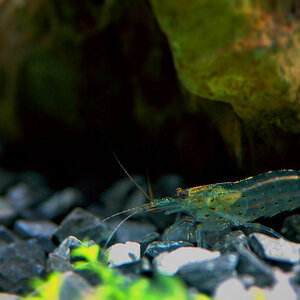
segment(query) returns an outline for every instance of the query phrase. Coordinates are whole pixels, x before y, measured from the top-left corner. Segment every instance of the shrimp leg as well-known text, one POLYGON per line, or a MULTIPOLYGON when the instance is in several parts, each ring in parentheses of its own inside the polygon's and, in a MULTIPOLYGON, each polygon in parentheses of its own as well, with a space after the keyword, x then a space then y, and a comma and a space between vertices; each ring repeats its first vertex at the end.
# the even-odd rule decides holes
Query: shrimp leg
POLYGON ((185 216, 177 221, 167 229, 164 234, 164 238, 168 241, 177 240, 182 240, 194 243, 196 242, 195 235, 195 220, 190 216, 185 216))
POLYGON ((243 227, 247 229, 249 229, 254 232, 258 232, 263 233, 276 238, 281 239, 285 239, 285 238, 274 230, 266 226, 262 225, 258 223, 247 223, 245 224, 244 224, 240 227, 243 227))
POLYGON ((208 249, 217 241, 221 239, 232 230, 230 226, 226 227, 222 227, 215 225, 209 225, 201 223, 197 223, 196 232, 196 236, 197 246, 200 247, 208 249))

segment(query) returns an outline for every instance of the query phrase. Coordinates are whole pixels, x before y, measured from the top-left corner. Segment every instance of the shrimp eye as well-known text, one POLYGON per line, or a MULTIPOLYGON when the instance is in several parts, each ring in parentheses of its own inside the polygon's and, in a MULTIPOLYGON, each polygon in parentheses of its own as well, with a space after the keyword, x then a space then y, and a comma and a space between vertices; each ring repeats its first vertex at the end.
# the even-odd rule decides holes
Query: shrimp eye
POLYGON ((175 189, 175 193, 178 195, 181 190, 182 192, 182 188, 179 187, 175 189))
POLYGON ((189 197, 189 196, 188 192, 179 187, 178 189, 177 187, 175 191, 176 193, 181 199, 185 199, 189 197))

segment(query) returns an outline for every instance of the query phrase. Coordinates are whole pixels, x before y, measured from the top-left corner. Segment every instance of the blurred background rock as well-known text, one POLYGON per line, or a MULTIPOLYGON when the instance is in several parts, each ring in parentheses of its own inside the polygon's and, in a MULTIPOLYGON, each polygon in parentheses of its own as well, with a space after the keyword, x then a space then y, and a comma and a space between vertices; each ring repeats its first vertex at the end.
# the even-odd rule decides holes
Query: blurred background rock
POLYGON ((300 100, 299 92, 300 82, 299 1, 266 0, 262 1, 248 0, 238 1, 216 0, 162 1, 154 0, 126 1, 106 0, 66 1, 50 0, 0 0, 0 143, 1 164, 9 169, 20 170, 31 168, 44 173, 56 184, 64 185, 94 177, 100 185, 122 176, 122 171, 115 161, 103 136, 103 132, 122 162, 130 172, 145 174, 146 163, 153 178, 165 173, 180 173, 192 186, 226 180, 233 180, 265 171, 284 168, 300 169, 300 100))

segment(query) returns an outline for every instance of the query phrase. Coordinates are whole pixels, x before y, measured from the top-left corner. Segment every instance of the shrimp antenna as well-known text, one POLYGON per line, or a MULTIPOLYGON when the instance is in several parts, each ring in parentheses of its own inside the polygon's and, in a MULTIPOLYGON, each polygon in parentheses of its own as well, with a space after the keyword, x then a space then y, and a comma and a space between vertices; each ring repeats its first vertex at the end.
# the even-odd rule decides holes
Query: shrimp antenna
POLYGON ((153 199, 152 197, 147 194, 144 190, 134 179, 127 171, 120 161, 117 156, 111 148, 111 150, 114 156, 118 163, 125 173, 130 179, 137 187, 148 200, 152 201, 153 199))
MULTIPOLYGON (((101 131, 104 138, 108 146, 113 154, 113 155, 118 163, 125 173, 129 178, 136 186, 148 200, 152 201, 153 199, 152 197, 147 194, 144 190, 128 172, 122 164, 113 150, 113 149, 103 130, 102 126, 101 126, 100 127, 101 131)), ((100 124, 101 125, 101 122, 100 124)))
POLYGON ((120 227, 125 222, 130 218, 136 214, 143 211, 146 208, 150 208, 149 204, 145 204, 147 205, 144 205, 135 209, 137 210, 135 211, 131 214, 124 218, 114 229, 110 236, 107 240, 104 245, 104 248, 107 248, 107 246, 116 232, 120 227))
POLYGON ((149 207, 150 209, 149 203, 142 205, 132 208, 130 208, 126 210, 116 213, 104 219, 99 223, 102 224, 109 220, 110 220, 110 219, 123 214, 129 212, 145 208, 149 207))
POLYGON ((154 196, 152 188, 150 181, 148 169, 146 169, 147 181, 149 195, 152 201, 153 199, 154 201, 154 196))

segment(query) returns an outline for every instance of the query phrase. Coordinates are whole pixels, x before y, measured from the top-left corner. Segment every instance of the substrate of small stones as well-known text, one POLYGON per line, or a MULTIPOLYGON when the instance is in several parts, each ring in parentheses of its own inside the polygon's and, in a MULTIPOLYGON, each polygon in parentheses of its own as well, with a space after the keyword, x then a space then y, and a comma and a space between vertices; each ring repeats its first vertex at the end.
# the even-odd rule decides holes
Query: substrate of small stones
MULTIPOLYGON (((205 235, 205 242, 208 249, 197 246, 195 235, 191 234, 195 228, 188 220, 177 227, 169 227, 172 217, 159 214, 141 219, 124 223, 116 233, 108 250, 109 256, 109 266, 117 269, 126 276, 146 276, 150 278, 153 272, 170 276, 178 275, 192 292, 201 292, 219 299, 251 299, 259 294, 267 299, 300 299, 300 215, 294 214, 283 222, 282 233, 293 242, 286 239, 276 239, 260 233, 252 233, 247 236, 240 230, 228 231, 205 235)), ((61 299, 77 299, 83 292, 91 290, 95 285, 100 284, 98 278, 86 272, 75 272, 70 255, 70 250, 80 245, 82 240, 87 238, 102 246, 117 225, 117 221, 101 224, 103 217, 124 209, 143 204, 144 200, 139 193, 135 192, 131 183, 125 178, 101 195, 99 205, 85 206, 84 195, 77 188, 67 188, 57 192, 50 191, 43 176, 30 172, 15 175, 0 168, 0 244, 0 299, 18 299, 18 295, 28 294, 33 290, 27 282, 34 277, 44 278, 48 273, 54 271, 64 272, 62 290, 60 294, 65 296, 61 299)), ((164 194, 172 194, 175 187, 180 185, 181 180, 177 175, 164 176, 156 185, 166 188, 164 194)), ((143 184, 142 178, 136 178, 143 184)))

